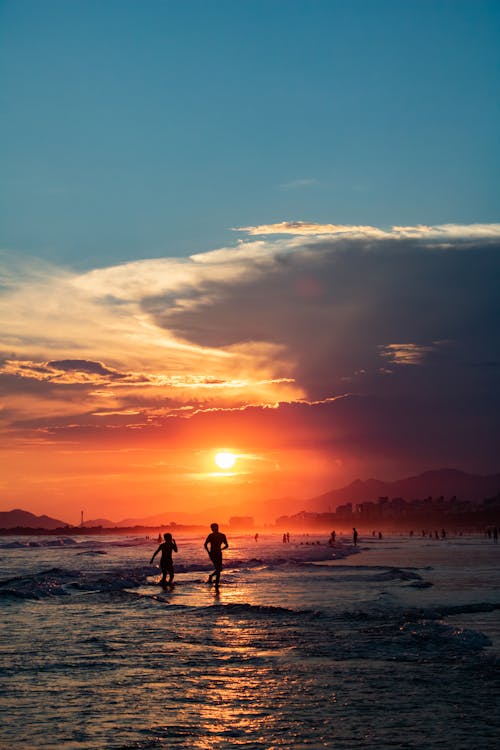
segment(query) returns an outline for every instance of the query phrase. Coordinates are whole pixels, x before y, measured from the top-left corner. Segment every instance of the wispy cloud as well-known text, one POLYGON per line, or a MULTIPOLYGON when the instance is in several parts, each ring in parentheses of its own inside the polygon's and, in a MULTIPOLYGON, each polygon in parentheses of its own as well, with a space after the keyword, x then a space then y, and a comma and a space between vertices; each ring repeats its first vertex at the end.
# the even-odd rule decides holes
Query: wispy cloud
POLYGON ((495 240, 500 238, 500 224, 475 224, 467 225, 449 224, 433 226, 422 225, 412 226, 396 226, 386 229, 382 229, 368 225, 344 225, 328 224, 300 221, 284 221, 275 223, 234 228, 234 230, 257 236, 276 235, 294 235, 305 236, 312 235, 339 236, 355 238, 364 237, 373 237, 377 239, 400 239, 404 238, 421 239, 467 241, 473 239, 491 239, 495 240))
POLYGON ((448 342, 433 342, 430 344, 424 345, 413 343, 393 343, 379 347, 381 355, 391 363, 398 365, 423 365, 428 356, 432 353, 436 351, 448 342))
POLYGON ((285 190, 299 190, 304 188, 308 188, 314 186, 318 184, 318 180, 314 178, 300 178, 281 183, 279 186, 280 189, 285 190))
POLYGON ((283 221, 278 223, 234 228, 234 231, 244 232, 250 235, 262 236, 271 235, 297 235, 301 236, 314 235, 347 235, 351 236, 366 235, 380 237, 384 237, 388 236, 387 232, 371 226, 356 226, 346 225, 324 224, 301 221, 283 221))

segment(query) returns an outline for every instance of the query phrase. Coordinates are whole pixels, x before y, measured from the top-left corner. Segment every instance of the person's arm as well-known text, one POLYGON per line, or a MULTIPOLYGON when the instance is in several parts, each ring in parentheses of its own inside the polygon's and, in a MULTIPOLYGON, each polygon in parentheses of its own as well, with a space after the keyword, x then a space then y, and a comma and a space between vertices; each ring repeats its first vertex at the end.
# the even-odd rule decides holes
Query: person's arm
POLYGON ((160 552, 161 548, 161 545, 160 545, 153 555, 150 561, 150 564, 152 564, 156 555, 160 552))
POLYGON ((175 552, 179 552, 178 551, 177 545, 175 540, 173 538, 172 543, 172 548, 175 552))
POLYGON ((223 536, 223 545, 225 545, 220 548, 223 549, 227 549, 229 545, 228 544, 227 538, 224 534, 223 536))
POLYGON ((210 534, 206 539, 204 543, 204 547, 206 550, 208 554, 209 552, 209 550, 208 546, 210 538, 210 534))

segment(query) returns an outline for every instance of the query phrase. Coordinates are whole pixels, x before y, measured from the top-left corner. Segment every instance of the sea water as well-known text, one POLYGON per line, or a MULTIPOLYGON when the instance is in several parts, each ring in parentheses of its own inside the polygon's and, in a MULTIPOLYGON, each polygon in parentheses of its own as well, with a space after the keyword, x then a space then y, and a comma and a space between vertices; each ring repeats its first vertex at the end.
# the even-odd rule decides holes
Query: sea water
POLYGON ((347 537, 328 547, 325 535, 292 536, 290 544, 282 544, 281 536, 261 534, 257 543, 251 535, 230 535, 219 592, 206 584, 210 566, 200 537, 178 537, 175 586, 165 591, 158 586, 159 571, 148 562, 158 542, 144 537, 4 537, 0 539, 0 572, 2 708, 0 748, 111 748, 289 749, 316 748, 498 748, 500 724, 498 718, 500 631, 499 547, 482 536, 463 536, 440 541, 413 537, 361 538, 356 549, 347 537))

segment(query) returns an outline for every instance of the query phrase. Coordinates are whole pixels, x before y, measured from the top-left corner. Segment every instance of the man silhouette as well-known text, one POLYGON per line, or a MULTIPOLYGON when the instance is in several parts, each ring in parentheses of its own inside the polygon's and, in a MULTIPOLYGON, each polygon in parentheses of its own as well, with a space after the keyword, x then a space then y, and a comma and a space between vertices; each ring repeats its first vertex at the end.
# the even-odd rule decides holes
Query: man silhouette
POLYGON ((225 534, 219 532, 219 527, 217 523, 212 523, 211 526, 212 533, 208 535, 204 543, 204 546, 214 566, 214 572, 210 574, 207 582, 211 585, 215 577, 215 588, 219 589, 220 576, 222 568, 222 550, 228 548, 228 542, 225 534))

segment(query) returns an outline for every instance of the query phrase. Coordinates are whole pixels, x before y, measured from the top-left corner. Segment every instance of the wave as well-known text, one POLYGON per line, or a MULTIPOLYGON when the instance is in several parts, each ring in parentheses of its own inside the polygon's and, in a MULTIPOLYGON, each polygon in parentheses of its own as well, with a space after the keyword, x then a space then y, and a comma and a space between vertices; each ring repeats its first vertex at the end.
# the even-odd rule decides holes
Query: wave
POLYGON ((234 603, 210 605, 210 611, 217 610, 222 612, 240 615, 249 614, 253 616, 257 615, 266 617, 271 616, 275 617, 278 616, 311 616, 316 617, 321 614, 315 610, 305 609, 295 609, 281 606, 261 605, 257 605, 243 602, 241 603, 234 603))
POLYGON ((112 592, 136 587, 144 583, 152 571, 151 565, 131 570, 113 569, 106 572, 92 572, 77 570, 70 570, 59 568, 53 568, 29 575, 16 577, 0 581, 0 596, 30 599, 38 599, 59 596, 66 596, 79 591, 89 591, 112 592))
POLYGON ((110 539, 101 537, 89 539, 76 539, 72 537, 42 537, 35 539, 16 539, 6 542, 0 543, 0 549, 22 549, 26 550, 37 549, 53 548, 74 547, 92 549, 97 547, 102 548, 124 547, 151 546, 152 542, 151 538, 141 537, 110 539))
POLYGON ((56 538, 43 538, 37 541, 29 540, 24 541, 16 540, 0 544, 0 549, 17 549, 56 548, 74 546, 79 544, 76 540, 70 537, 60 537, 56 538))

